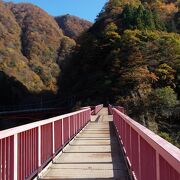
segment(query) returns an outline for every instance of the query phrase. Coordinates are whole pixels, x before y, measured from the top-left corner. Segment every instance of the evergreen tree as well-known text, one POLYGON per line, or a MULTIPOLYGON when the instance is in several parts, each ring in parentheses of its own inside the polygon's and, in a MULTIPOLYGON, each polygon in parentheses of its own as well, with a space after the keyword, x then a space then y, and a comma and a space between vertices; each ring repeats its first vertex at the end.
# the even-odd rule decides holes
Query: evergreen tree
POLYGON ((134 14, 134 8, 130 5, 126 5, 123 11, 122 15, 123 21, 123 25, 125 29, 133 29, 134 25, 135 25, 134 22, 134 16, 135 12, 134 14))
POLYGON ((146 9, 144 12, 144 22, 145 28, 153 30, 155 29, 155 23, 153 18, 153 14, 151 10, 150 9, 146 9))
POLYGON ((180 33, 180 8, 179 11, 175 14, 174 19, 175 24, 177 32, 180 33))
POLYGON ((123 29, 137 29, 141 30, 148 29, 153 30, 157 29, 158 30, 165 29, 165 25, 162 22, 161 23, 157 14, 152 12, 149 8, 145 8, 143 5, 141 5, 137 8, 131 5, 129 5, 127 4, 124 9, 122 13, 122 19, 123 29))
POLYGON ((137 29, 144 29, 145 24, 144 23, 144 10, 145 10, 143 6, 144 5, 140 5, 137 10, 135 14, 135 18, 136 26, 137 29))
POLYGON ((166 31, 166 28, 164 22, 160 20, 159 16, 157 12, 158 11, 153 11, 153 15, 155 24, 155 26, 157 30, 166 31))

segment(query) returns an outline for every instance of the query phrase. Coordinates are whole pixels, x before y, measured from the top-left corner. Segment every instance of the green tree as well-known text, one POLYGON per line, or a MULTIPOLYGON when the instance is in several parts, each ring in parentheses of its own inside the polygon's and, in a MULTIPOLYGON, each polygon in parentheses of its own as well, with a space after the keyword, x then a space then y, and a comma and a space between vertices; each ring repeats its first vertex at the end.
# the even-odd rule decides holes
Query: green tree
POLYGON ((150 9, 146 9, 144 12, 144 26, 148 29, 154 30, 155 28, 155 24, 153 14, 151 10, 150 9))
POLYGON ((180 7, 179 10, 175 15, 174 18, 175 25, 178 33, 180 33, 180 7))
POLYGON ((164 23, 159 17, 159 16, 158 12, 154 10, 153 13, 153 15, 154 19, 153 17, 155 24, 155 26, 157 30, 166 31, 166 28, 164 23))
POLYGON ((170 87, 175 88, 175 77, 176 71, 170 67, 170 66, 165 63, 164 64, 160 64, 155 70, 155 73, 159 79, 157 83, 157 86, 159 87, 172 86, 170 87))
POLYGON ((177 100, 177 96, 174 91, 170 86, 166 86, 168 87, 158 88, 152 93, 150 100, 151 98, 152 102, 152 105, 157 107, 157 106, 162 108, 163 109, 171 108, 175 106, 175 104, 176 106, 178 102, 177 100))
POLYGON ((122 14, 123 22, 123 27, 126 29, 133 29, 134 27, 134 22, 135 24, 134 19, 135 12, 134 11, 134 7, 130 5, 126 5, 124 9, 123 10, 122 14))
POLYGON ((111 23, 107 25, 105 29, 104 34, 105 37, 104 37, 107 44, 113 48, 114 46, 114 48, 120 43, 121 37, 118 32, 117 33, 118 28, 115 23, 111 23))
POLYGON ((136 28, 139 29, 144 29, 145 28, 144 19, 144 13, 145 9, 143 5, 140 5, 137 9, 135 14, 135 18, 136 28))
POLYGON ((122 20, 123 28, 126 29, 138 29, 143 30, 148 29, 153 30, 157 29, 158 30, 164 30, 164 24, 161 22, 160 22, 158 14, 154 12, 150 9, 146 7, 145 8, 142 4, 137 7, 127 4, 124 8, 122 14, 122 20))

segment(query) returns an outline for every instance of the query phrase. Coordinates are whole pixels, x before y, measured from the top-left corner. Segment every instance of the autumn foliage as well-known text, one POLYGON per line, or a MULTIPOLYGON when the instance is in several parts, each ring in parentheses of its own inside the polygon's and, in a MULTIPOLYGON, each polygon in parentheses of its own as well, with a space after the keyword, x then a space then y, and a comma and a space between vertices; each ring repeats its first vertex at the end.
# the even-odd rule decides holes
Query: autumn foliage
POLYGON ((78 18, 79 17, 68 15, 68 14, 66 15, 55 17, 55 19, 58 24, 63 31, 65 35, 75 40, 85 31, 89 29, 92 25, 92 23, 86 20, 78 18))
POLYGON ((178 2, 171 2, 151 0, 144 1, 134 0, 109 0, 104 7, 98 16, 94 25, 89 30, 89 31, 81 36, 80 41, 72 57, 68 60, 66 65, 63 69, 62 80, 60 91, 63 96, 74 97, 84 105, 102 103, 106 104, 110 103, 124 106, 130 116, 137 120, 144 125, 150 128, 156 132, 165 130, 161 127, 166 127, 171 135, 173 131, 177 134, 179 130, 178 119, 173 117, 175 110, 178 106, 177 96, 180 92, 178 79, 180 70, 180 44, 179 25, 179 15, 178 2), (151 123, 158 123, 159 127, 152 128, 151 123), (166 121, 166 125, 160 127, 160 123, 166 121), (171 122, 175 124, 174 129, 170 126, 171 122))

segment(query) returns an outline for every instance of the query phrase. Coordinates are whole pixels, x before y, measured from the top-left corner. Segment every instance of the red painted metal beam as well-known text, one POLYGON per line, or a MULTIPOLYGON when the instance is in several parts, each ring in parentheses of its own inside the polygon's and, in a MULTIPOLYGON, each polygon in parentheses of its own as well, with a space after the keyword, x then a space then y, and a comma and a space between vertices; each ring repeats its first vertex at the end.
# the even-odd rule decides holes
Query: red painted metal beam
POLYGON ((180 150, 176 147, 159 136, 143 126, 132 119, 123 113, 117 109, 110 106, 109 110, 113 115, 113 119, 116 129, 119 140, 122 145, 131 170, 134 175, 134 178, 140 180, 180 180, 180 150))
POLYGON ((89 108, 85 108, 82 110, 48 119, 25 125, 1 131, 0 132, 0 180, 18 180, 31 179, 35 175, 61 150, 63 146, 67 143, 90 121, 91 109, 89 108))

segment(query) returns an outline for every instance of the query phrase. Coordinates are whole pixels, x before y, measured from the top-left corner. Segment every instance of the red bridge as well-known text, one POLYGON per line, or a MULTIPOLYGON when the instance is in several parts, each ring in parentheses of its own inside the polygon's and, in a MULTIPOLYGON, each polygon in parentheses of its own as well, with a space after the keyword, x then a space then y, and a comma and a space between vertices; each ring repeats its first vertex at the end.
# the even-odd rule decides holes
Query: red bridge
POLYGON ((121 107, 115 107, 103 108, 103 104, 93 107, 85 107, 78 111, 44 120, 6 130, 0 131, 0 180, 8 180, 43 179, 118 179, 123 180, 127 179, 148 180, 180 180, 180 151, 179 149, 124 114, 124 109, 121 107))

